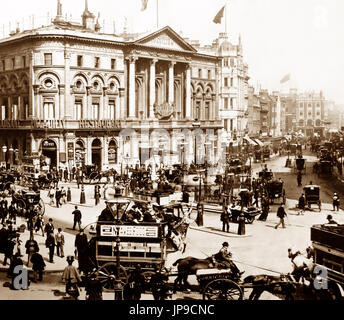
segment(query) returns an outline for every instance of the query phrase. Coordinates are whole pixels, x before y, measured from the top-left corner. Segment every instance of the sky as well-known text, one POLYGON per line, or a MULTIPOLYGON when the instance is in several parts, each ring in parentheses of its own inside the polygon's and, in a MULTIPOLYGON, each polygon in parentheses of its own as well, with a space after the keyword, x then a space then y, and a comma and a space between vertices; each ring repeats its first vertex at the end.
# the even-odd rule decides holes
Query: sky
MULTIPOLYGON (((249 68, 250 84, 255 85, 259 82, 261 87, 270 90, 287 90, 289 86, 297 88, 301 91, 322 91, 327 99, 344 105, 344 38, 342 34, 344 27, 344 0, 197 0, 159 0, 159 27, 170 26, 184 37, 199 41, 203 44, 210 44, 222 32, 228 31, 230 42, 237 44, 239 34, 241 34, 245 59, 249 68), (213 19, 217 13, 227 3, 227 30, 224 17, 221 24, 214 24, 213 19), (292 74, 290 83, 281 87, 280 80, 288 73, 292 74)), ((148 8, 141 12, 142 0, 88 0, 89 10, 97 15, 99 11, 102 24, 104 18, 106 31, 112 32, 115 27, 117 33, 122 32, 126 19, 128 32, 144 32, 157 29, 156 0, 148 0, 148 8)), ((56 15, 57 0, 3 1, 0 13, 0 37, 7 33, 9 28, 15 29, 17 22, 28 30, 30 24, 30 16, 35 15, 35 24, 46 24, 48 11, 50 19, 56 15)), ((79 20, 84 8, 85 0, 61 0, 63 12, 73 19, 79 20)))

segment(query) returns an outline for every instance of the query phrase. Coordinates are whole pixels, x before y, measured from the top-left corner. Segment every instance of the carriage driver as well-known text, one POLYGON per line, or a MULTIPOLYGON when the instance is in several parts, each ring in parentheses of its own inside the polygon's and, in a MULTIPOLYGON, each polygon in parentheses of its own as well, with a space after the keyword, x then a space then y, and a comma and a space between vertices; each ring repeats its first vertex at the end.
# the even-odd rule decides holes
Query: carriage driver
POLYGON ((225 266, 225 268, 230 268, 233 273, 234 274, 240 276, 246 271, 244 271, 240 272, 240 271, 233 261, 231 259, 232 255, 230 251, 228 250, 229 246, 228 242, 224 242, 222 245, 222 247, 219 252, 214 255, 214 257, 215 261, 225 266))

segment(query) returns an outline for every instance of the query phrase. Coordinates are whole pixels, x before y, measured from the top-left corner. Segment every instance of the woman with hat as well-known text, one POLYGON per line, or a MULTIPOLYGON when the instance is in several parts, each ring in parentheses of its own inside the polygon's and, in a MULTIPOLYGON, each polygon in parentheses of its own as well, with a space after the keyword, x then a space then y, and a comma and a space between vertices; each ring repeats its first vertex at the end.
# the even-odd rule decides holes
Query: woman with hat
POLYGON ((67 261, 68 265, 64 270, 62 276, 62 281, 66 283, 66 293, 76 299, 78 298, 80 294, 79 295, 78 283, 81 283, 82 281, 81 277, 78 271, 73 265, 74 257, 72 256, 67 256, 67 261))

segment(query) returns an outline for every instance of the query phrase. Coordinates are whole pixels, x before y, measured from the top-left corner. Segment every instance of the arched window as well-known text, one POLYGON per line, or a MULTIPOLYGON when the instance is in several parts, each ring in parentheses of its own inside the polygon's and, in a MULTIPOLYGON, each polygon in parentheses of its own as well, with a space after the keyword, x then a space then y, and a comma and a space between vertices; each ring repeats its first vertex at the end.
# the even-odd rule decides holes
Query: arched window
POLYGON ((83 141, 79 140, 75 142, 75 161, 77 165, 81 165, 85 163, 85 149, 83 141))
POLYGON ((319 119, 317 119, 315 123, 316 127, 320 127, 321 125, 321 120, 319 119))
POLYGON ((109 164, 116 164, 118 160, 117 153, 118 155, 118 149, 116 141, 112 140, 111 140, 109 144, 108 151, 108 158, 109 164))
POLYGON ((308 121, 307 119, 307 126, 313 126, 313 122, 310 118, 308 121))
POLYGON ((303 120, 299 120, 299 126, 302 127, 304 126, 304 121, 303 120))

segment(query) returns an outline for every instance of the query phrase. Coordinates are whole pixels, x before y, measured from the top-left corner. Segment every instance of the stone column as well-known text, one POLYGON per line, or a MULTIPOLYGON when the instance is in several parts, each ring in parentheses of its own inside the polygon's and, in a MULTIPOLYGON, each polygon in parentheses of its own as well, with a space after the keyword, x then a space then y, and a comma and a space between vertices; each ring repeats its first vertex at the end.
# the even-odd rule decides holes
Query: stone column
POLYGON ((65 85, 59 85, 59 104, 60 116, 60 120, 63 120, 65 115, 64 113, 65 109, 64 102, 65 102, 64 98, 65 90, 65 85))
POLYGON ((149 118, 152 119, 154 118, 154 104, 156 100, 155 91, 155 82, 156 76, 155 78, 156 70, 155 66, 158 59, 152 59, 150 65, 150 87, 149 106, 149 118))
POLYGON ((126 111, 125 94, 125 88, 120 88, 119 91, 119 101, 120 101, 119 105, 120 113, 120 118, 118 119, 122 120, 126 119, 126 111))
POLYGON ((102 158, 103 160, 102 166, 103 164, 103 170, 106 170, 106 167, 109 167, 108 150, 109 141, 108 137, 104 137, 103 140, 103 147, 104 153, 102 158))
POLYGON ((35 76, 33 68, 34 66, 34 56, 33 52, 30 52, 29 59, 29 100, 28 102, 29 106, 28 115, 29 119, 31 119, 35 118, 35 111, 36 113, 35 106, 35 102, 34 87, 33 89, 35 82, 35 76))
POLYGON ((130 57, 129 60, 129 118, 133 119, 136 118, 136 105, 135 86, 136 64, 137 57, 130 57))
POLYGON ((104 111, 108 109, 107 106, 107 96, 106 92, 108 88, 106 87, 104 87, 103 90, 103 98, 100 102, 99 119, 99 120, 103 120, 105 119, 106 111, 104 111))
POLYGON ((70 100, 71 95, 70 94, 70 63, 71 53, 66 50, 65 50, 64 54, 65 66, 64 72, 65 88, 65 101, 64 105, 65 109, 64 115, 67 120, 73 118, 73 107, 70 100))
POLYGON ((92 104, 91 97, 91 92, 90 94, 91 86, 87 86, 86 88, 87 92, 86 101, 85 105, 83 105, 83 119, 89 119, 89 110, 92 104))
POLYGON ((216 98, 216 94, 212 94, 212 101, 210 109, 210 120, 215 120, 216 116, 215 118, 216 115, 215 112, 216 98))
POLYGON ((169 90, 168 101, 171 105, 174 101, 174 65, 177 63, 173 61, 169 63, 169 90))
POLYGON ((7 97, 8 103, 8 119, 11 120, 12 118, 12 105, 11 100, 12 102, 11 96, 9 96, 7 97))
POLYGON ((186 108, 185 117, 187 119, 191 119, 191 66, 189 65, 187 65, 186 74, 186 82, 185 87, 186 85, 185 110, 186 108))

